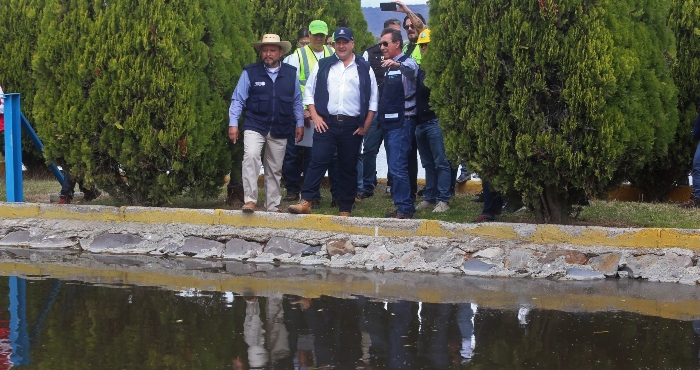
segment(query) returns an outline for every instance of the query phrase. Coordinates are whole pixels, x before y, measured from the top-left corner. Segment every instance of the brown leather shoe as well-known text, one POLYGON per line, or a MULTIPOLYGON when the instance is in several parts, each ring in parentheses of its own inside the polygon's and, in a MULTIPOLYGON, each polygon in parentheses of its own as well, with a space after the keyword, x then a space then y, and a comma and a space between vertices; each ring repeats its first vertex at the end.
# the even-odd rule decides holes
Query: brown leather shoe
POLYGON ((246 202, 242 207, 242 211, 246 213, 252 213, 255 211, 256 203, 255 203, 251 201, 250 202, 246 202))
POLYGON ((351 213, 349 212, 339 212, 339 216, 346 217, 350 217, 351 215, 351 213))
POLYGON ((295 205, 291 205, 288 207, 288 211, 293 214, 311 214, 312 202, 305 200, 302 199, 299 203, 295 205))

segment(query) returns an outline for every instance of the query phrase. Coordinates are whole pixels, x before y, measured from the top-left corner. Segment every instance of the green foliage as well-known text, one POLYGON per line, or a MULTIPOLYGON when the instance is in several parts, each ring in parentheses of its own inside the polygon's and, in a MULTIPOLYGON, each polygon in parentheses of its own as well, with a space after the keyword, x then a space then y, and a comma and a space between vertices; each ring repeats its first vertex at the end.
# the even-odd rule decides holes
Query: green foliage
POLYGON ((697 143, 692 139, 690 132, 695 118, 698 113, 698 102, 700 102, 700 87, 697 82, 700 78, 700 62, 697 57, 700 53, 700 5, 699 1, 672 0, 669 23, 675 35, 676 41, 675 46, 676 54, 672 68, 672 75, 678 90, 678 107, 679 125, 673 140, 667 151, 664 155, 657 158, 630 179, 631 183, 644 191, 650 201, 658 201, 671 190, 674 182, 685 182, 689 173, 697 143))
MULTIPOLYGON (((36 43, 38 31, 38 23, 44 7, 44 0, 6 0, 0 8, 0 60, 3 64, 0 68, 0 83, 5 93, 20 93, 21 99, 21 108, 31 124, 33 124, 32 110, 34 94, 36 90, 31 67, 32 57, 36 49, 36 43)), ((25 134, 22 142, 23 156, 23 163, 30 167, 45 167, 44 160, 25 134)))
POLYGON ((367 24, 362 13, 360 0, 269 0, 256 1, 256 11, 253 20, 253 30, 257 39, 267 33, 279 34, 282 40, 288 40, 295 46, 297 31, 303 27, 307 27, 312 20, 319 19, 325 21, 328 25, 330 34, 339 26, 349 27, 353 30, 355 41, 355 51, 360 54, 365 48, 374 44, 374 38, 368 30, 367 24))
POLYGON ((669 11, 667 3, 648 1, 593 1, 569 0, 511 1, 499 0, 486 3, 469 0, 434 0, 430 2, 432 41, 423 61, 432 89, 431 103, 441 118, 447 150, 468 160, 477 171, 503 192, 517 191, 534 211, 538 222, 566 223, 571 206, 582 196, 598 194, 607 189, 657 156, 663 155, 674 135, 678 119, 676 90, 667 63, 667 57, 673 54, 673 36, 663 22, 669 11))
POLYGON ((158 205, 183 192, 196 196, 218 196, 224 176, 228 171, 228 143, 225 133, 229 100, 242 66, 254 60, 248 41, 252 34, 244 15, 249 14, 251 4, 245 0, 153 1, 116 0, 104 7, 105 2, 47 0, 33 65, 38 87, 34 112, 42 137, 47 137, 46 154, 69 168, 73 176, 94 182, 113 196, 138 204, 158 205))

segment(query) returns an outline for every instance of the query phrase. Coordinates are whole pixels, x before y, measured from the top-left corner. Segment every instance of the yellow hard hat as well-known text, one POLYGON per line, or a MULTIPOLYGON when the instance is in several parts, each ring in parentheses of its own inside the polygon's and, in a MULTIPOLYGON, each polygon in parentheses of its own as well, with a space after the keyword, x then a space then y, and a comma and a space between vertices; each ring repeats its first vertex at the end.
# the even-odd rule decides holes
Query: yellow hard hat
POLYGON ((430 41, 430 30, 428 29, 426 29, 422 32, 421 32, 417 41, 417 44, 422 44, 429 43, 430 41))

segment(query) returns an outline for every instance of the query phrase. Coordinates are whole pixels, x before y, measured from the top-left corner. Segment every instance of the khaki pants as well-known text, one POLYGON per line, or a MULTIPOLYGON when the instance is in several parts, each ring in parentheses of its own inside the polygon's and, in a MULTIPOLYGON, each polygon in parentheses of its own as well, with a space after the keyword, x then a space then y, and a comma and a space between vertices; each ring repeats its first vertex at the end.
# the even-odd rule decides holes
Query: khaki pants
POLYGON ((262 163, 264 170, 264 185, 266 194, 265 209, 270 212, 276 212, 281 201, 281 188, 280 184, 281 180, 282 169, 287 141, 287 138, 275 139, 268 134, 265 138, 259 133, 252 130, 244 130, 244 151, 242 171, 242 176, 245 202, 252 202, 257 203, 258 195, 258 188, 257 183, 261 161, 261 152, 264 147, 264 159, 262 163))

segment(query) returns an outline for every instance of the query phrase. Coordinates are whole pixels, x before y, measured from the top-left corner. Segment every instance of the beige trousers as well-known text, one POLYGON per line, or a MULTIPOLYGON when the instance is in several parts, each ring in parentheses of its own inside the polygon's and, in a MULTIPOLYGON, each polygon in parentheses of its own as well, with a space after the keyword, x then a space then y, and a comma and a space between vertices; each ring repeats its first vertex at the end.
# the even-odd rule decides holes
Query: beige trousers
POLYGON ((281 184, 282 167, 284 159, 287 139, 280 139, 272 138, 269 134, 265 137, 253 130, 244 130, 244 152, 242 170, 242 179, 244 191, 244 201, 257 203, 258 197, 258 180, 261 163, 261 153, 264 146, 264 159, 262 163, 264 170, 264 184, 266 197, 265 206, 265 210, 271 212, 277 211, 281 201, 281 184))

